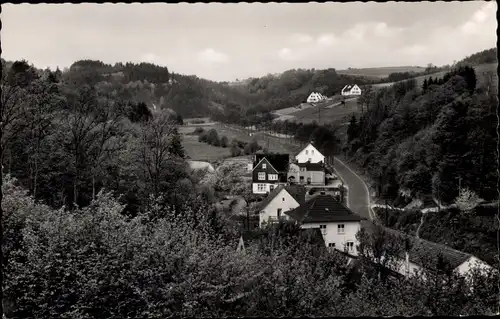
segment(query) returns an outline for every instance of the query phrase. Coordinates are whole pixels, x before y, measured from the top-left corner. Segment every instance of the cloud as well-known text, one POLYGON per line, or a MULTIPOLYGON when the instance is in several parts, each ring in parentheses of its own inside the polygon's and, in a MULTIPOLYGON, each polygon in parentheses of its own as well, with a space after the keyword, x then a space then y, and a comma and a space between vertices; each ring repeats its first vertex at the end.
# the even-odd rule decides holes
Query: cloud
POLYGON ((357 24, 343 33, 343 37, 345 37, 349 39, 358 40, 363 40, 365 36, 367 29, 367 25, 362 23, 361 24, 357 24))
POLYGON ((462 32, 467 35, 471 35, 481 33, 483 28, 482 25, 487 22, 489 17, 495 14, 496 8, 496 2, 489 2, 480 9, 475 12, 469 20, 462 24, 460 28, 462 32))
POLYGON ((292 53, 291 49, 285 47, 279 50, 278 55, 281 59, 289 61, 294 60, 294 57, 292 53))
POLYGON ((296 33, 292 35, 291 34, 290 38, 292 42, 300 44, 304 44, 309 43, 313 41, 313 39, 310 35, 303 33, 296 33))
POLYGON ((224 63, 229 61, 229 57, 225 54, 217 51, 212 48, 208 48, 198 53, 198 56, 199 60, 203 62, 212 64, 213 63, 224 63))
POLYGON ((159 59, 159 57, 153 53, 146 53, 141 56, 140 61, 144 62, 153 63, 157 63, 159 59))
POLYGON ((323 34, 317 38, 317 43, 322 46, 330 46, 334 44, 335 44, 336 40, 337 40, 334 34, 323 34))
POLYGON ((404 47, 399 50, 398 50, 401 54, 408 55, 420 55, 426 52, 427 51, 427 47, 422 45, 417 44, 409 46, 405 47, 404 47))
POLYGON ((401 33, 404 29, 402 28, 394 28, 388 27, 387 23, 382 22, 378 22, 373 29, 375 35, 381 37, 390 37, 395 36, 401 33))

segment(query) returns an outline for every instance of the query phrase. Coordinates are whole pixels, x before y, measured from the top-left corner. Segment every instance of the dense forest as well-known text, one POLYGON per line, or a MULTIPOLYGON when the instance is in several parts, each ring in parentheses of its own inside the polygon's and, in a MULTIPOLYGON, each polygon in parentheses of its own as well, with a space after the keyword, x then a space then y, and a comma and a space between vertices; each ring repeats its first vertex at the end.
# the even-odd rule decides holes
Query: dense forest
POLYGON ((449 204, 458 196, 459 188, 469 188, 486 200, 497 199, 497 115, 497 99, 495 90, 490 89, 493 83, 487 83, 477 86, 477 79, 473 67, 457 67, 440 79, 425 82, 423 87, 417 87, 415 79, 397 83, 391 87, 382 89, 362 98, 368 110, 359 117, 353 116, 348 128, 348 137, 344 149, 345 154, 351 157, 370 174, 378 189, 378 194, 390 199, 395 199, 403 191, 409 190, 414 197, 432 194, 435 198, 449 204))

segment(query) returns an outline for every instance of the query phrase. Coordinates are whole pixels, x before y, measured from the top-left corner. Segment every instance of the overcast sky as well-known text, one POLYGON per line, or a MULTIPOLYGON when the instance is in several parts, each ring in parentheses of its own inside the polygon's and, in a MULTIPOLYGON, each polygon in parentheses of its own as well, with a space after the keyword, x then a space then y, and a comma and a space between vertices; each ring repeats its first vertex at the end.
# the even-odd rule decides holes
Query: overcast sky
POLYGON ((107 63, 145 61, 167 66, 176 73, 192 74, 214 80, 233 80, 279 72, 294 68, 335 68, 416 65, 424 66, 431 62, 437 65, 449 64, 473 53, 496 46, 496 2, 468 1, 464 2, 314 3, 283 4, 185 4, 72 4, 2 5, 2 58, 9 60, 24 58, 38 67, 63 68, 80 59, 97 59, 107 63))

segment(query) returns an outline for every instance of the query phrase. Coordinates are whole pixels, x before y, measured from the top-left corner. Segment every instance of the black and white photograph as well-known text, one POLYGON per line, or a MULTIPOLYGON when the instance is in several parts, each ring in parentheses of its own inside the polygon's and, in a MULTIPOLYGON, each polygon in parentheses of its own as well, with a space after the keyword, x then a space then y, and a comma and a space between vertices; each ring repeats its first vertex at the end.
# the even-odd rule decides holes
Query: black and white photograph
POLYGON ((497 1, 405 2, 350 2, 196 3, 6 3, 1 5, 1 79, 0 122, 2 278, 2 319, 27 318, 144 318, 468 316, 500 316, 500 223, 497 10, 497 1))

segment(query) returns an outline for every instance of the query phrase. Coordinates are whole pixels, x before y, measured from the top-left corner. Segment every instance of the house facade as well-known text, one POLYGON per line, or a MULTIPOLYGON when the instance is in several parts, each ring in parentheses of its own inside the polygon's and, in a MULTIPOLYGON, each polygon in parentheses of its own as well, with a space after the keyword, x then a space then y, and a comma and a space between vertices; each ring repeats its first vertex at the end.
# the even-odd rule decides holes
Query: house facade
POLYGON ((308 162, 313 163, 318 163, 323 162, 325 161, 325 157, 317 148, 312 145, 312 143, 309 143, 306 147, 295 156, 295 160, 299 163, 304 163, 308 162))
POLYGON ((321 101, 327 98, 322 95, 322 94, 314 92, 312 92, 308 97, 306 101, 308 102, 306 103, 316 103, 321 101))
POLYGON ((255 194, 265 194, 270 192, 279 185, 278 171, 270 164, 268 160, 264 157, 253 167, 252 174, 252 192, 255 194))
POLYGON ((296 208, 286 213, 288 215, 298 223, 305 229, 313 228, 320 229, 326 246, 331 250, 339 250, 353 256, 358 256, 357 246, 359 245, 356 235, 361 228, 361 221, 365 219, 358 215, 345 206, 330 195, 318 195, 296 208))
POLYGON ((341 95, 344 96, 357 96, 361 95, 361 89, 355 84, 351 84, 353 85, 346 85, 341 91, 341 95))
POLYGON ((319 185, 317 186, 325 185, 325 169, 322 163, 311 163, 307 162, 305 163, 294 163, 290 164, 288 175, 288 179, 289 183, 293 184, 306 185, 319 185))
POLYGON ((259 224, 261 228, 266 224, 277 222, 281 219, 287 221, 290 217, 284 213, 300 206, 304 201, 305 195, 305 187, 284 186, 280 185, 270 193, 266 199, 259 205, 259 224))

